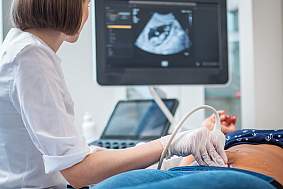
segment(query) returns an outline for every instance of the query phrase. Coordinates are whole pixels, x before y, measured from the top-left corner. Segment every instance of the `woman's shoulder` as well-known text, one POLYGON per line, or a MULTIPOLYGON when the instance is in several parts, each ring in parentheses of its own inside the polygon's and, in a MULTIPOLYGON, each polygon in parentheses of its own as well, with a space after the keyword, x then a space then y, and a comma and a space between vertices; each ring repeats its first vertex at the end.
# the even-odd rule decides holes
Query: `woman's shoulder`
POLYGON ((44 45, 30 33, 24 32, 18 29, 11 29, 6 38, 0 50, 1 64, 16 62, 16 60, 20 61, 24 59, 25 60, 30 59, 29 63, 34 61, 33 60, 42 58, 47 59, 45 58, 54 59, 55 56, 53 52, 44 45))

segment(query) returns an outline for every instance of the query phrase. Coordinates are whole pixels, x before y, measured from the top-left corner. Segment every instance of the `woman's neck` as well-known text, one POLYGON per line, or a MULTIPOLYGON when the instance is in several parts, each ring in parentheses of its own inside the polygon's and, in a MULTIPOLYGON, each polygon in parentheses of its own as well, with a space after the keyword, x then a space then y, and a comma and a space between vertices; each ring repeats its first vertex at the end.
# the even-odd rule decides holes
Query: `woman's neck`
POLYGON ((57 52, 64 41, 65 37, 63 33, 58 31, 47 29, 27 29, 28 30, 24 30, 38 37, 50 47, 55 53, 57 52))

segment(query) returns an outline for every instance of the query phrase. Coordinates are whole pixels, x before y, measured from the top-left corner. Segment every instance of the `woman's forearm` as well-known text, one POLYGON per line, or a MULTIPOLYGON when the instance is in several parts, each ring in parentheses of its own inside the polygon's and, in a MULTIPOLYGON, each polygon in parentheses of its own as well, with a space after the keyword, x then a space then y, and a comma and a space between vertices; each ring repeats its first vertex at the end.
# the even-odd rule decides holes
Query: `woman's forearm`
POLYGON ((89 155, 83 161, 76 165, 61 172, 63 175, 73 186, 78 188, 84 186, 97 183, 107 178, 117 174, 123 172, 131 170, 145 168, 153 164, 158 161, 162 152, 163 148, 159 141, 154 141, 132 148, 121 150, 106 150, 97 152, 89 155))

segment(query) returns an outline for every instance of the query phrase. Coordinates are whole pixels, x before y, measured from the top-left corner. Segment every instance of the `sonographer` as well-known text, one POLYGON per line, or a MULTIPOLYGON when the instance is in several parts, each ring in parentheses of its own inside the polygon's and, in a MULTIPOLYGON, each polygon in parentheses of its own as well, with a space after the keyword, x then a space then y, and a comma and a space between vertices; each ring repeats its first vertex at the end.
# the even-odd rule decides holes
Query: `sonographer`
MULTIPOLYGON (((132 148, 121 150, 100 150, 96 147, 90 148, 86 143, 74 124, 74 104, 65 82, 60 59, 56 53, 61 46, 63 42, 76 42, 88 17, 89 11, 89 0, 13 0, 11 15, 15 28, 10 30, 0 50, 0 108, 0 188, 67 188, 66 180, 73 186, 77 188, 97 183, 109 177, 126 171, 145 168, 157 162, 160 157, 164 147, 169 140, 169 136, 132 148)), ((213 133, 204 127, 193 131, 180 133, 169 149, 168 157, 175 155, 180 156, 194 155, 200 165, 224 166, 228 161, 224 151, 225 136, 221 133, 213 133)))

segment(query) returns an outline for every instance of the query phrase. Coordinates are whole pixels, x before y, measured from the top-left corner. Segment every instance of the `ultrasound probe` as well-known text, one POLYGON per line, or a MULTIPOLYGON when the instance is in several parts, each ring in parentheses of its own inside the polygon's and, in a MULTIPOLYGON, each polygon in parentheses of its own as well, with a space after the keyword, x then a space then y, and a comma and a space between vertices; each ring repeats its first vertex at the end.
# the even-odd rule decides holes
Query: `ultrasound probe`
POLYGON ((172 143, 175 137, 178 133, 179 131, 187 120, 189 118, 195 113, 201 110, 208 110, 212 111, 216 118, 216 120, 213 131, 212 132, 219 130, 221 131, 221 126, 220 117, 216 109, 210 106, 206 105, 201 106, 196 108, 190 112, 188 113, 175 125, 175 121, 173 116, 156 91, 157 90, 153 87, 149 87, 150 92, 154 99, 157 104, 162 111, 171 123, 175 128, 170 138, 168 143, 164 149, 161 155, 161 157, 159 161, 158 168, 160 170, 162 166, 165 157, 166 157, 168 150, 168 149, 172 143))
POLYGON ((218 129, 221 130, 220 123, 220 117, 217 111, 217 110, 210 106, 204 105, 196 108, 192 111, 185 115, 181 121, 176 124, 176 127, 170 138, 168 143, 164 149, 161 156, 158 166, 158 169, 161 169, 165 156, 166 157, 168 150, 168 149, 173 141, 175 137, 178 133, 178 132, 182 127, 187 119, 191 117, 194 113, 200 110, 205 109, 209 110, 213 112, 216 118, 216 120, 214 128, 212 132, 214 132, 218 129))

